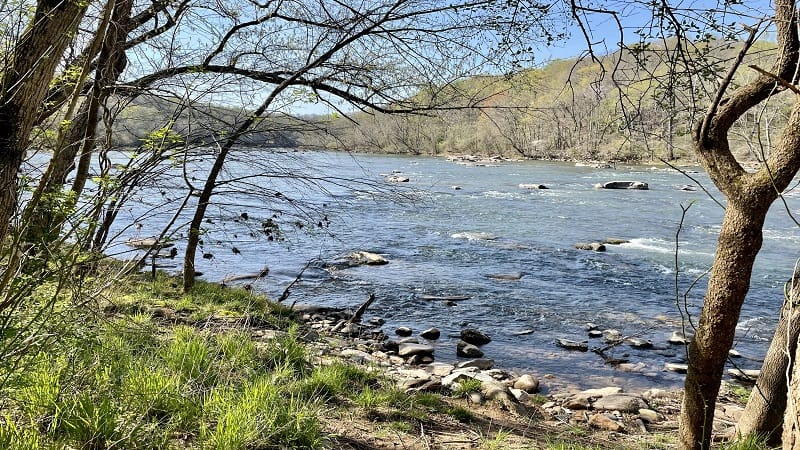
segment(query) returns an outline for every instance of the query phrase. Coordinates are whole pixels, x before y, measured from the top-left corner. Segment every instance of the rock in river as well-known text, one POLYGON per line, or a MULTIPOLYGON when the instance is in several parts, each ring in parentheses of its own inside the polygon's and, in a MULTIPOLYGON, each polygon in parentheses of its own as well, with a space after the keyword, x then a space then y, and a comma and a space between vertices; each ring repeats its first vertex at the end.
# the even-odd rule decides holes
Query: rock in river
POLYGON ((588 243, 580 242, 575 244, 574 243, 574 247, 579 250, 591 250, 597 252, 603 252, 607 250, 604 244, 598 242, 594 242, 588 243))
POLYGON ((435 328, 430 328, 425 330, 420 333, 420 336, 426 339, 430 340, 434 340, 439 339, 441 333, 439 329, 434 327, 435 328))
POLYGON ((557 345, 568 350, 584 351, 588 351, 588 344, 585 340, 581 342, 565 339, 558 338, 560 339, 556 339, 556 345, 557 345))
POLYGON ((467 328, 460 331, 460 339, 467 343, 478 346, 486 344, 491 342, 491 338, 486 334, 476 329, 472 328, 467 328))
POLYGON ((429 355, 433 354, 434 350, 432 346, 424 344, 403 343, 399 345, 398 356, 405 357, 415 355, 429 355))
POLYGON ((597 188, 608 189, 618 189, 641 190, 648 190, 649 188, 648 184, 644 182, 636 181, 611 181, 604 183, 595 185, 597 188))
POLYGON ((472 358, 480 358, 484 355, 482 351, 476 346, 468 343, 460 339, 457 344, 457 356, 472 358))
POLYGON ((334 260, 329 266, 340 269, 365 265, 383 265, 388 264, 388 260, 377 254, 365 251, 353 251, 334 260))

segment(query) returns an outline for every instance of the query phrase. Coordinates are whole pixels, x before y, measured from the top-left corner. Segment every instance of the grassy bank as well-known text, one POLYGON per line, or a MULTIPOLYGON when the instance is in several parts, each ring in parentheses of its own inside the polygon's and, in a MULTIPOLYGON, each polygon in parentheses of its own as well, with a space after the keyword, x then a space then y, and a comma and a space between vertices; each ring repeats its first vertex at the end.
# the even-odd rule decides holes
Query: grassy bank
MULTIPOLYGON (((476 405, 468 402, 469 394, 481 386, 467 382, 449 394, 400 391, 376 365, 352 365, 323 352, 325 336, 318 336, 287 309, 251 292, 202 282, 190 296, 179 292, 177 280, 161 275, 154 281, 140 275, 114 281, 80 305, 66 296, 49 305, 49 316, 40 332, 42 345, 21 346, 22 355, 4 362, 0 397, 4 414, 0 420, 0 449, 166 449, 170 448, 233 449, 323 448, 340 449, 520 448, 541 449, 671 448, 675 438, 669 433, 653 435, 647 440, 611 438, 575 424, 560 428, 545 423, 540 416, 518 417, 494 404, 476 405)), ((43 309, 34 296, 25 315, 43 309)), ((46 299, 47 284, 39 295, 46 299)))

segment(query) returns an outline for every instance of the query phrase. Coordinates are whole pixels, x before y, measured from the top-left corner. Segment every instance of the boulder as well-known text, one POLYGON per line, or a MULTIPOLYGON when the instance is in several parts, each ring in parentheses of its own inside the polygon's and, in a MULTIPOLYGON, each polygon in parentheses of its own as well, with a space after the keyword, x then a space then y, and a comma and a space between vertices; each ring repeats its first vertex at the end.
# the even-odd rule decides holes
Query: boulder
POLYGON ((479 358, 483 357, 483 352, 476 346, 468 343, 460 339, 457 345, 457 356, 463 357, 474 358, 479 358))
POLYGON ((565 399, 563 403, 563 407, 572 410, 584 410, 589 408, 590 404, 588 397, 578 395, 565 399))
POLYGON ((529 394, 525 391, 521 389, 513 388, 509 388, 509 391, 517 401, 522 402, 527 402, 530 398, 529 394))
POLYGON ((643 408, 638 411, 639 415, 639 418, 645 422, 652 423, 658 422, 661 418, 658 412, 647 408, 643 408))
POLYGON ((605 189, 617 189, 640 190, 648 190, 649 188, 648 184, 644 182, 636 181, 610 181, 600 184, 596 185, 600 188, 605 189))
POLYGON ((624 340, 624 342, 632 347, 637 348, 652 348, 653 346, 652 342, 648 340, 636 337, 629 337, 624 340))
POLYGON ((372 355, 363 351, 355 349, 345 349, 339 354, 343 357, 362 363, 371 362, 373 359, 372 355))
POLYGON ((468 328, 461 330, 460 335, 461 340, 469 344, 475 345, 477 346, 486 344, 491 342, 491 338, 486 334, 476 329, 472 328, 468 328))
POLYGON ((629 240, 618 238, 610 237, 605 239, 601 242, 604 244, 611 245, 619 245, 631 242, 629 240))
POLYGON ((588 351, 588 342, 584 341, 578 342, 580 341, 575 341, 567 339, 562 339, 560 338, 555 341, 557 346, 561 347, 568 350, 581 351, 588 351))
POLYGON ((440 330, 434 327, 425 330, 420 333, 420 336, 426 339, 431 340, 438 340, 441 334, 440 330))
POLYGON ((338 269, 342 269, 350 267, 355 267, 365 265, 383 265, 388 264, 388 260, 375 253, 363 251, 354 251, 336 259, 327 266, 338 269))
POLYGON ((494 365, 494 360, 486 358, 476 358, 470 360, 461 362, 457 364, 457 368, 461 369, 462 368, 474 367, 480 370, 487 370, 491 369, 494 365))
POLYGON ((437 362, 431 364, 428 368, 432 374, 440 377, 444 377, 450 374, 455 369, 455 365, 445 363, 437 362))
POLYGON ((759 376, 761 371, 758 369, 748 369, 732 368, 727 371, 730 376, 739 380, 749 382, 754 382, 759 376))
POLYGON ((668 340, 669 344, 680 345, 685 345, 689 343, 693 337, 692 335, 684 333, 680 331, 674 331, 668 340))
POLYGON ((528 374, 524 374, 514 381, 514 388, 522 390, 528 393, 534 393, 538 390, 539 386, 539 380, 532 375, 528 374))
POLYGON ((412 329, 409 327, 403 326, 396 328, 395 333, 396 335, 404 337, 410 336, 412 333, 412 329))
POLYGON ((574 247, 579 250, 589 250, 597 252, 602 252, 606 251, 606 247, 602 243, 596 242, 586 243, 582 242, 574 243, 574 247))
POLYGON ((166 242, 159 242, 158 237, 148 237, 146 238, 131 238, 125 241, 126 245, 138 249, 148 249, 152 248, 156 249, 171 248, 174 244, 166 242))
POLYGON ((610 417, 604 414, 595 414, 590 417, 588 422, 589 426, 595 428, 608 431, 617 432, 623 431, 624 427, 610 417))
POLYGON ((631 413, 635 413, 642 409, 646 409, 648 406, 642 398, 637 396, 626 394, 613 394, 598 398, 592 405, 597 410, 626 412, 631 413))
POLYGON ((434 347, 424 344, 404 343, 399 345, 398 355, 402 357, 407 357, 415 355, 432 355, 434 351, 434 347))
POLYGON ((688 370, 688 365, 686 364, 674 363, 666 363, 665 366, 665 370, 682 374, 685 374, 688 370))
POLYGON ((407 176, 396 174, 392 175, 390 175, 385 177, 385 181, 387 182, 394 183, 409 182, 409 178, 407 176))
POLYGON ((546 185, 540 184, 533 184, 521 183, 520 185, 519 183, 519 188, 524 189, 536 190, 540 190, 549 189, 546 185))
POLYGON ((620 394, 624 391, 621 387, 613 386, 608 386, 610 387, 601 388, 587 389, 580 392, 579 395, 597 398, 605 396, 620 394))

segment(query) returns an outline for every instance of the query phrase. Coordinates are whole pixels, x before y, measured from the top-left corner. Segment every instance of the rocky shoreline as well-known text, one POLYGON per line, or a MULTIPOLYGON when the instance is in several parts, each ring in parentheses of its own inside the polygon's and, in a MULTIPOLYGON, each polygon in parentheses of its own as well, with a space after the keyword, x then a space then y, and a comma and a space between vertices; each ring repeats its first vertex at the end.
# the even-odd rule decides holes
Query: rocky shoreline
MULTIPOLYGON (((638 392, 626 392, 620 386, 609 386, 598 389, 574 390, 542 389, 547 382, 530 373, 520 373, 496 367, 492 359, 484 358, 479 348, 489 337, 475 329, 465 329, 457 346, 460 359, 457 363, 436 362, 434 358, 434 347, 424 342, 439 338, 436 329, 428 329, 416 336, 407 327, 398 327, 390 337, 381 328, 382 320, 374 317, 362 324, 360 314, 322 307, 301 305, 294 308, 309 328, 312 342, 318 352, 318 362, 324 364, 340 358, 380 371, 400 389, 406 392, 435 392, 450 395, 463 395, 475 406, 494 403, 509 414, 518 417, 539 416, 550 426, 584 425, 608 434, 649 435, 655 433, 670 433, 676 431, 682 391, 653 388, 638 392)), ((728 439, 734 435, 734 427, 744 407, 740 393, 731 385, 725 383, 718 402, 714 425, 715 438, 728 439)))

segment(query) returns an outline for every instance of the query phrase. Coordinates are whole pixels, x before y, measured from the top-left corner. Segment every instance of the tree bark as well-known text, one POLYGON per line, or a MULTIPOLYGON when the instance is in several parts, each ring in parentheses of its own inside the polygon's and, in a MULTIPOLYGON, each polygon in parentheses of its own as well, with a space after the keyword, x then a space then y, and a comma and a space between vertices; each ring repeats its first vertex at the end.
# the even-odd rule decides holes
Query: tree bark
POLYGON ((732 345, 741 308, 749 288, 753 264, 762 243, 762 228, 767 208, 757 208, 748 202, 731 200, 726 210, 721 229, 715 258, 700 319, 697 326, 695 337, 689 345, 689 368, 685 382, 685 391, 679 423, 679 441, 682 449, 706 449, 710 447, 715 405, 728 352, 732 345))
MULTIPOLYGON (((782 441, 783 439, 783 450, 800 450, 800 364, 793 364, 790 376, 789 392, 784 419, 782 441)), ((793 356, 794 360, 800 357, 800 346, 796 339, 794 343, 795 349, 793 356)))
POLYGON ((8 226, 17 209, 18 185, 18 173, 28 145, 31 132, 37 119, 37 114, 64 51, 74 35, 89 3, 77 1, 40 0, 37 4, 36 11, 30 25, 14 47, 11 66, 3 75, 0 94, 0 243, 4 240, 9 230, 8 226))
POLYGON ((792 369, 792 357, 796 350, 798 337, 800 337, 800 309, 792 304, 797 291, 791 291, 781 310, 781 316, 771 343, 764 360, 759 377, 737 425, 737 434, 742 436, 755 435, 764 437, 769 445, 774 447, 780 445, 782 426, 787 403, 787 375, 792 369))

